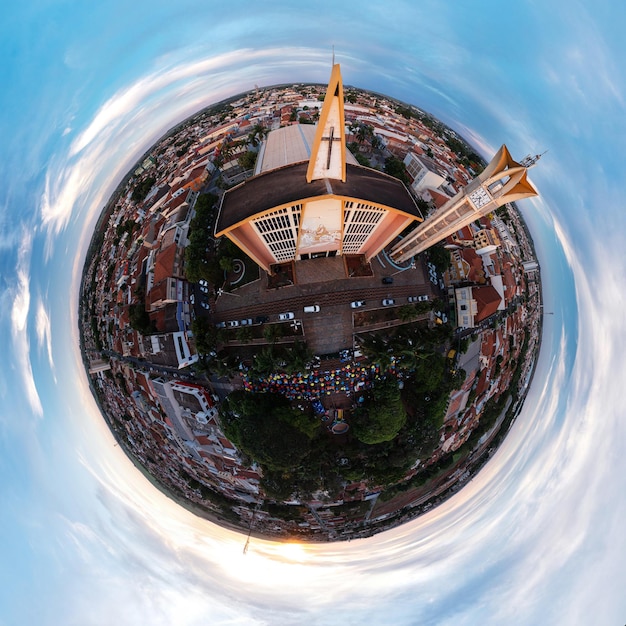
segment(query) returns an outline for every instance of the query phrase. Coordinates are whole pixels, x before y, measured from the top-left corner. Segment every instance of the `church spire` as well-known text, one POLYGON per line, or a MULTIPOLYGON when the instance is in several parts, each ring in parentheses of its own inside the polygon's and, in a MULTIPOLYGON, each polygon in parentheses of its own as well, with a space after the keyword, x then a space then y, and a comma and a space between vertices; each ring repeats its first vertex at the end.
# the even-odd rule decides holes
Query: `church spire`
POLYGON ((307 182, 322 179, 329 179, 346 180, 346 151, 344 105, 343 87, 339 64, 333 64, 332 71, 317 127, 306 176, 307 182))

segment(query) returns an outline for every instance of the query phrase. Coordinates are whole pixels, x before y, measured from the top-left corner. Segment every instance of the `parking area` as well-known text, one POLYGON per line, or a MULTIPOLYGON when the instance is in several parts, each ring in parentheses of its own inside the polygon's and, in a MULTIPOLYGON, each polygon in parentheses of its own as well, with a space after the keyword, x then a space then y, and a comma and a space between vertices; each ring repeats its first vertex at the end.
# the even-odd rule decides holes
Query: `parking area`
POLYGON ((294 283, 271 289, 266 272, 261 272, 260 279, 229 292, 223 292, 216 299, 212 316, 214 322, 220 325, 237 327, 242 325, 242 321, 252 320, 252 324, 278 322, 287 313, 293 313, 293 320, 302 324, 303 333, 310 348, 317 354, 327 354, 352 347, 353 315, 354 309, 350 304, 355 301, 364 302, 357 310, 365 311, 383 307, 383 301, 388 300, 394 301, 384 306, 392 310, 396 307, 434 297, 432 284, 427 277, 427 270, 419 263, 402 270, 392 268, 384 258, 375 258, 369 265, 371 275, 348 276, 344 257, 335 257, 300 261, 294 264, 294 283))

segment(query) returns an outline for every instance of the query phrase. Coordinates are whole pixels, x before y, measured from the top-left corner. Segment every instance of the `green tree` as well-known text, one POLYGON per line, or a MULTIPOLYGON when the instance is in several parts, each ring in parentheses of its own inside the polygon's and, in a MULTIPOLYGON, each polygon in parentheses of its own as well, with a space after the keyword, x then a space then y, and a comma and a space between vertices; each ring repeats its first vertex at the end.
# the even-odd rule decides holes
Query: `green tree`
POLYGON ((300 418, 299 411, 292 409, 287 399, 282 395, 267 393, 250 393, 243 391, 235 391, 229 395, 220 408, 220 417, 225 434, 240 450, 265 467, 275 471, 297 467, 310 451, 309 438, 294 425, 293 421, 300 418))
POLYGON ((424 359, 420 359, 416 365, 414 382, 412 384, 415 390, 424 394, 428 394, 442 388, 444 381, 446 362, 445 357, 438 353, 434 352, 427 355, 424 359))
POLYGON ((256 161, 257 157, 257 153, 253 151, 246 151, 238 157, 238 162, 242 169, 246 170, 250 170, 254 168, 256 161))
POLYGON ((391 377, 377 382, 366 396, 365 400, 359 408, 354 411, 352 423, 354 435, 360 441, 369 445, 390 441, 394 439, 406 421, 406 413, 403 406, 396 380, 391 377))
POLYGON ((394 156, 391 156, 385 159, 384 172, 400 180, 405 184, 409 185, 409 178, 406 169, 406 167, 403 161, 394 156))
POLYGON ((305 342, 300 341, 296 341, 291 347, 286 350, 286 358, 287 364, 285 370, 290 373, 297 373, 304 372, 308 364, 312 361, 314 354, 308 347, 305 342))
POLYGON ((264 326, 263 331, 263 336, 268 343, 274 344, 276 340, 282 336, 283 332, 283 328, 281 324, 269 324, 264 326))
POLYGON ((225 271, 228 272, 232 271, 234 266, 233 264, 233 260, 231 257, 225 256, 221 256, 218 261, 219 265, 220 268, 225 271))
POLYGON ((261 377, 273 373, 277 371, 280 359, 272 345, 268 346, 265 346, 254 356, 251 371, 254 374, 261 377))
POLYGON ((150 318, 148 313, 145 309, 145 306, 143 302, 129 306, 129 319, 131 327, 144 335, 153 334, 156 330, 150 318))
POLYGON ((362 351, 372 363, 378 364, 381 369, 386 369, 391 365, 392 348, 381 333, 370 333, 357 336, 362 351))
POLYGON ((373 126, 360 122, 353 127, 353 131, 356 141, 360 144, 367 142, 371 142, 374 136, 374 131, 373 126))
POLYGON ((371 163, 369 159, 364 155, 357 151, 357 152, 354 153, 355 158, 359 164, 365 167, 371 167, 371 163))
POLYGON ((143 201, 155 183, 157 179, 153 176, 149 176, 138 183, 134 188, 131 196, 131 200, 138 203, 143 201))
POLYGON ((429 259, 435 266, 438 272, 441 273, 445 272, 450 266, 451 258, 450 251, 442 245, 437 245, 430 248, 428 252, 429 259))
POLYGON ((214 351, 219 339, 219 329, 206 318, 202 317, 193 320, 191 326, 195 342, 196 348, 199 354, 208 354, 214 351))
POLYGON ((256 147, 262 142, 264 138, 268 133, 268 129, 264 127, 261 123, 257 123, 252 129, 248 136, 248 141, 252 146, 256 147))
POLYGON ((211 265, 209 261, 209 253, 206 248, 211 249, 210 243, 210 233, 212 229, 218 197, 213 194, 200 194, 197 199, 194 209, 195 215, 190 224, 189 243, 185 250, 185 275, 188 281, 197 282, 203 278, 211 282, 211 265))
POLYGON ((243 326, 238 329, 236 334, 237 340, 243 343, 249 343, 252 338, 252 329, 248 326, 243 326))
POLYGON ((410 304, 406 304, 398 307, 398 315, 400 320, 405 321, 409 321, 417 316, 417 311, 415 306, 410 304))

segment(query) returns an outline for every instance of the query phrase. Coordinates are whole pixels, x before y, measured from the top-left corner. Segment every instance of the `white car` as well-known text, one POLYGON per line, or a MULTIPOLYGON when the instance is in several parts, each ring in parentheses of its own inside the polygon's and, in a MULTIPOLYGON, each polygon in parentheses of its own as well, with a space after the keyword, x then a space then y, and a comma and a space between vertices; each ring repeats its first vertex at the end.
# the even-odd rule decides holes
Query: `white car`
POLYGON ((395 300, 391 298, 387 298, 387 299, 382 300, 382 306, 392 306, 395 304, 395 300))
POLYGON ((243 326, 250 325, 252 325, 253 322, 251 318, 247 318, 249 319, 245 319, 241 320, 240 324, 243 326))
POLYGON ((416 296, 409 296, 407 299, 408 302, 410 303, 414 303, 419 301, 418 297, 416 296))
POLYGON ((295 316, 293 312, 286 312, 284 313, 280 313, 279 316, 279 320, 282 321, 290 320, 294 319, 295 316))
POLYGON ((359 300, 351 302, 350 306, 354 309, 362 307, 365 305, 365 301, 361 300, 359 300))
POLYGON ((239 325, 239 321, 237 320, 231 320, 227 322, 227 326, 232 328, 234 327, 238 327, 239 325))
POLYGON ((429 296, 427 295, 422 295, 418 297, 418 301, 421 302, 427 301, 429 300, 429 296))

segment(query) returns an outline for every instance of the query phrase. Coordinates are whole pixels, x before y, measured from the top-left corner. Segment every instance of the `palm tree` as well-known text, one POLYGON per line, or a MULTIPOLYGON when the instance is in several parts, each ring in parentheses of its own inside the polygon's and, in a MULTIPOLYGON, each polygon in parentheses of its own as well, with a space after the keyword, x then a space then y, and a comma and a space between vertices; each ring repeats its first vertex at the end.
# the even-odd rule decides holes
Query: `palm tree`
POLYGON ((278 366, 278 359, 272 346, 265 346, 254 356, 252 368, 251 369, 254 374, 261 377, 265 375, 270 374, 276 371, 278 366))
POLYGON ((374 136, 373 127, 367 124, 361 123, 357 123, 355 131, 355 138, 359 144, 363 144, 366 140, 371 141, 374 136))
POLYGON ((361 349, 371 362, 379 365, 381 369, 385 369, 389 367, 391 363, 391 357, 393 353, 392 349, 388 341, 386 341, 380 333, 375 333, 371 334, 361 335, 358 338, 361 349))
POLYGON ((415 306, 410 304, 406 304, 399 307, 398 311, 398 315, 400 320, 405 322, 409 321, 417 316, 417 312, 415 306))
POLYGON ((307 365, 311 362, 314 356, 313 352, 308 347, 305 342, 297 341, 286 352, 287 363, 286 368, 289 374, 299 373, 305 370, 307 365))
POLYGON ((427 358, 429 353, 421 350, 418 348, 412 348, 408 347, 396 353, 395 352, 396 360, 396 365, 400 368, 406 370, 413 370, 417 367, 419 363, 427 358))
POLYGON ((268 134, 269 130, 260 123, 256 123, 248 135, 248 141, 252 146, 257 147, 262 141, 264 137, 268 134))
POLYGON ((243 343, 249 343, 252 338, 252 329, 248 326, 243 326, 238 329, 236 334, 237 340, 243 343))
POLYGON ((263 335, 264 339, 273 345, 275 343, 276 339, 282 337, 282 326, 279 324, 269 324, 264 327, 263 331, 263 335))

